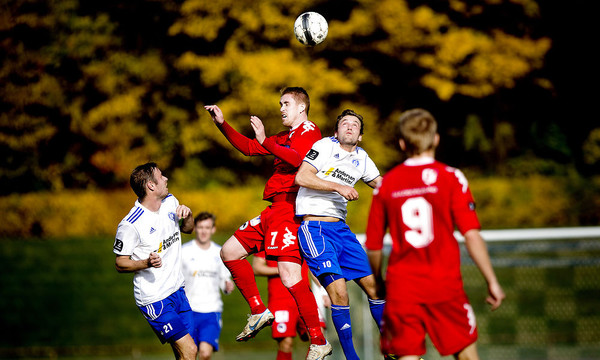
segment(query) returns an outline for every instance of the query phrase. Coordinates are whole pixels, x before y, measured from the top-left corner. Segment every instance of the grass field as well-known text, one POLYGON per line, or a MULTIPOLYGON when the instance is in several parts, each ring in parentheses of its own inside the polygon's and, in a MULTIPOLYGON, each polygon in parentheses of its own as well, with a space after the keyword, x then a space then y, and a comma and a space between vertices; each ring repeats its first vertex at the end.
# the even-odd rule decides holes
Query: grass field
MULTIPOLYGON (((170 348, 160 344, 135 306, 132 291, 132 274, 119 274, 114 270, 113 238, 92 238, 88 239, 0 239, 2 246, 1 260, 6 272, 0 279, 3 335, 0 339, 0 359, 31 359, 35 358, 62 359, 171 359, 170 348)), ((485 284, 475 268, 467 262, 463 266, 466 288, 477 316, 480 337, 479 348, 483 359, 600 359, 600 266, 593 260, 600 258, 599 239, 586 242, 569 243, 550 249, 539 242, 540 249, 523 249, 520 244, 508 243, 490 247, 498 275, 508 297, 500 310, 491 314, 484 304, 485 284)), ((243 358, 247 360, 275 358, 275 344, 267 329, 249 343, 237 343, 233 340, 244 324, 249 309, 237 291, 225 298, 224 325, 221 341, 222 350, 214 356, 214 360, 243 358)), ((374 326, 362 324, 361 311, 366 305, 360 292, 352 285, 353 321, 356 345, 363 353, 362 360, 382 359, 377 353, 377 334, 374 326), (370 343, 364 344, 361 328, 371 329, 370 343)), ((295 359, 302 359, 308 345, 297 342, 295 359)), ((441 358, 431 348, 423 359, 430 360, 441 358)), ((335 332, 329 331, 328 337, 337 347, 335 332)), ((344 359, 338 347, 332 360, 344 359)), ((258 285, 265 295, 266 282, 261 278, 258 285)))

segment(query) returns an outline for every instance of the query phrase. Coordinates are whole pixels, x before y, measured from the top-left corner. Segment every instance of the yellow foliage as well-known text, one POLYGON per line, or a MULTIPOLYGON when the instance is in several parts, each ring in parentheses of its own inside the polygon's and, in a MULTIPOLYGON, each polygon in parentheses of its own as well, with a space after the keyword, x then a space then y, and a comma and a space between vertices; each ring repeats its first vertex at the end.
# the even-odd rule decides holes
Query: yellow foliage
POLYGON ((584 161, 588 164, 595 164, 600 163, 600 128, 594 128, 590 133, 586 140, 584 142, 583 147, 584 161))

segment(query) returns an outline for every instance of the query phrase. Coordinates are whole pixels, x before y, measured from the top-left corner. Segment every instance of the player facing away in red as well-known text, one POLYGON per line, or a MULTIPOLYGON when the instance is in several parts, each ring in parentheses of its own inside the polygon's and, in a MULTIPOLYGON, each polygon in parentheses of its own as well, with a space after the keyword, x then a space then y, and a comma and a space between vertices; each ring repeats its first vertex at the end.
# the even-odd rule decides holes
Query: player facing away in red
POLYGON ((400 148, 408 155, 407 160, 387 173, 373 195, 366 233, 366 246, 373 271, 381 287, 386 289, 387 304, 384 310, 381 340, 382 354, 395 354, 397 359, 416 360, 425 352, 425 333, 429 335, 433 343, 442 356, 453 355, 456 359, 467 360, 479 359, 476 347, 477 332, 475 316, 464 291, 460 268, 459 246, 453 234, 455 225, 464 236, 467 250, 487 282, 489 295, 487 299, 493 311, 500 306, 505 296, 492 267, 486 245, 480 234, 480 224, 475 211, 475 204, 466 179, 460 170, 434 160, 435 150, 439 142, 436 119, 427 111, 422 109, 413 109, 402 114, 398 124, 400 148), (388 228, 393 241, 385 278, 384 286, 381 273, 383 238, 388 228))
POLYGON ((251 311, 246 327, 237 337, 237 341, 246 341, 252 338, 263 328, 273 323, 274 317, 264 304, 259 293, 251 264, 245 258, 251 254, 261 251, 265 251, 267 258, 277 260, 279 273, 282 281, 296 301, 300 315, 307 327, 311 343, 306 359, 314 360, 323 359, 332 352, 332 347, 326 340, 321 330, 316 302, 308 283, 301 275, 301 259, 296 238, 300 220, 295 217, 295 201, 298 187, 294 182, 295 175, 304 157, 315 141, 321 138, 320 130, 314 123, 308 120, 310 101, 306 91, 299 87, 289 87, 281 90, 280 109, 283 125, 289 129, 269 137, 265 136, 264 124, 256 115, 249 118, 256 137, 251 139, 237 132, 224 119, 221 109, 215 105, 204 106, 220 130, 233 146, 245 155, 275 155, 273 172, 266 184, 262 198, 270 203, 260 215, 242 225, 222 246, 221 256, 240 292, 248 303, 251 311))

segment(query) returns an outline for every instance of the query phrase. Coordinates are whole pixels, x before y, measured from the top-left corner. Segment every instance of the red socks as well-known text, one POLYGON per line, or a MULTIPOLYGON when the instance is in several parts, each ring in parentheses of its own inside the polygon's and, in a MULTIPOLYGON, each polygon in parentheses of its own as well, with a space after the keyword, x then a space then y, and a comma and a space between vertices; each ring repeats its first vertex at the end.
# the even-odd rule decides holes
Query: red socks
POLYGON ((311 344, 323 345, 327 342, 321 330, 317 304, 313 294, 310 289, 307 281, 303 279, 291 287, 289 289, 297 304, 300 315, 304 322, 308 330, 311 344))
POLYGON ((258 290, 252 267, 248 261, 244 259, 245 260, 238 260, 224 261, 225 266, 228 268, 237 287, 242 295, 249 304, 252 314, 256 314, 264 312, 266 308, 260 297, 260 294, 258 290))

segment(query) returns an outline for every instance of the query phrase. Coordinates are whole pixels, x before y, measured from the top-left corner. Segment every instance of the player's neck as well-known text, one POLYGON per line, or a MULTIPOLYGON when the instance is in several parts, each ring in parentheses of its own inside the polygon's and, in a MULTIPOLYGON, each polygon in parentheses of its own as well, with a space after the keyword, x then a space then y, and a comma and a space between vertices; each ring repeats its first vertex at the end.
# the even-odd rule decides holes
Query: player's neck
POLYGON ((139 201, 141 205, 142 205, 149 210, 153 212, 158 212, 162 203, 162 199, 156 198, 150 196, 146 196, 144 199, 139 201))
POLYGON ((206 250, 211 247, 211 242, 210 240, 206 242, 203 243, 201 242, 197 239, 195 239, 196 243, 201 249, 206 250))
POLYGON ((305 117, 298 117, 290 127, 290 130, 294 130, 307 120, 307 118, 305 117))
POLYGON ((355 151, 357 147, 357 144, 344 144, 340 143, 340 147, 347 152, 351 153, 355 151))
POLYGON ((422 153, 410 156, 410 159, 414 159, 416 160, 423 159, 434 158, 435 156, 435 151, 433 150, 428 150, 424 152, 422 152, 422 153))

